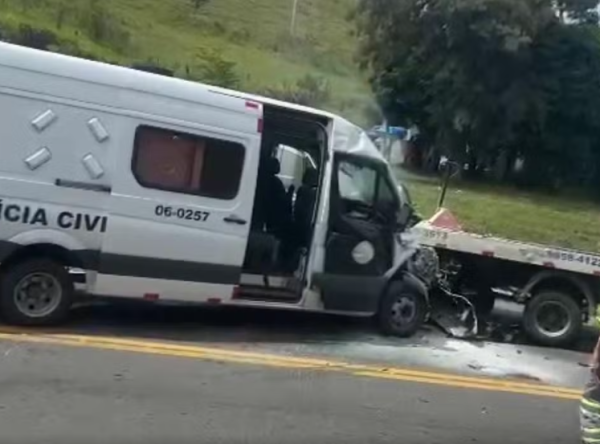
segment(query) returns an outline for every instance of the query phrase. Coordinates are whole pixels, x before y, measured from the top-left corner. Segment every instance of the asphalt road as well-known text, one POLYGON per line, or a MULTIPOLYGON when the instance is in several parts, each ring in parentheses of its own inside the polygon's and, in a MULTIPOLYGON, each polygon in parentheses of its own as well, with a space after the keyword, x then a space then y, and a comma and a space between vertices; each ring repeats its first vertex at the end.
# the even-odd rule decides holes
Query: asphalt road
POLYGON ((381 339, 365 323, 319 317, 247 311, 225 312, 184 307, 162 308, 128 305, 82 308, 69 326, 50 331, 24 331, 0 327, 0 443, 7 443, 203 443, 401 443, 405 444, 466 443, 578 443, 577 397, 586 373, 585 354, 505 344, 468 343, 451 340, 428 330, 412 340, 381 339))

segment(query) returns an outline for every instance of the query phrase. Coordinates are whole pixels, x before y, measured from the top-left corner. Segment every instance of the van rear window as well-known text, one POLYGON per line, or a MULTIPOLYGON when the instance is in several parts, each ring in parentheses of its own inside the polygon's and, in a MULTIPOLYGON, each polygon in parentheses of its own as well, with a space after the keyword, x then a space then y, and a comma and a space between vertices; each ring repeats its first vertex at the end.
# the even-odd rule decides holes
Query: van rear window
POLYGON ((244 146, 234 142, 188 134, 146 126, 141 126, 136 130, 135 147, 132 168, 133 173, 139 183, 145 187, 180 193, 193 194, 217 199, 230 200, 237 196, 242 176, 245 153, 244 146))

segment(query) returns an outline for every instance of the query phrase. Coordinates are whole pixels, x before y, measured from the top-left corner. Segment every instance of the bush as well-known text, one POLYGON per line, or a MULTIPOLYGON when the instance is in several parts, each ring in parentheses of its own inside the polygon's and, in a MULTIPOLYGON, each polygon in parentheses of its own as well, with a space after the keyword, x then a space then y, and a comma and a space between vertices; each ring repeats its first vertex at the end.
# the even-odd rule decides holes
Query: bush
POLYGON ((137 70, 151 73, 170 77, 174 77, 174 70, 165 67, 161 65, 157 62, 151 61, 143 62, 133 63, 130 68, 137 70))
POLYGON ((28 25, 21 25, 17 30, 5 30, 3 37, 7 41, 16 44, 36 49, 45 50, 49 50, 51 46, 58 44, 58 37, 52 32, 48 30, 34 28, 28 25))
POLYGON ((199 54, 200 63, 192 69, 186 68, 187 76, 194 80, 198 80, 206 83, 221 87, 233 89, 239 88, 241 84, 241 79, 235 62, 225 59, 219 51, 215 50, 208 51, 202 50, 199 54))

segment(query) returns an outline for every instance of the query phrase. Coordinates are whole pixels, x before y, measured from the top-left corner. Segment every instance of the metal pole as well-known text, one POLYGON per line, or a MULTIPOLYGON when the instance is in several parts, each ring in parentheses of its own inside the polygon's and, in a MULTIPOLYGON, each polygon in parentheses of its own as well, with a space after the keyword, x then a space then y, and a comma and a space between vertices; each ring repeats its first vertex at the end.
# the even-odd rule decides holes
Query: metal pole
POLYGON ((459 165, 458 163, 448 160, 447 159, 444 165, 444 169, 442 183, 442 188, 438 203, 438 210, 443 208, 447 194, 447 190, 449 186, 449 183, 454 174, 458 171, 459 165), (455 167, 455 171, 451 170, 455 167))
POLYGON ((443 179, 442 188, 437 207, 438 210, 442 208, 444 204, 451 175, 451 166, 449 162, 447 162, 445 166, 445 170, 444 172, 443 179))
POLYGON ((295 32, 296 20, 297 15, 298 3, 299 0, 293 0, 293 5, 291 21, 290 28, 290 35, 294 37, 295 32))

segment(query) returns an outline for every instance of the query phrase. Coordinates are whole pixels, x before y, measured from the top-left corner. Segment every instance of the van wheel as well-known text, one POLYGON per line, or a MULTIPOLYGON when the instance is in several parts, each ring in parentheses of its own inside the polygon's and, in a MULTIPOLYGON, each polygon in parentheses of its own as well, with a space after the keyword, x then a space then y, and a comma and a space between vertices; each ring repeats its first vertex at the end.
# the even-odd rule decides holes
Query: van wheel
POLYGON ((571 295, 552 290, 544 290, 534 296, 526 307, 523 320, 523 327, 528 336, 538 344, 551 347, 564 347, 573 343, 578 337, 583 324, 581 307, 571 295))
POLYGON ((51 260, 43 259, 36 259, 22 262, 15 265, 4 272, 0 280, 0 307, 2 315, 8 323, 16 325, 34 325, 38 326, 55 324, 65 319, 73 301, 74 287, 66 269, 61 265, 51 260))
POLYGON ((427 315, 428 307, 425 296, 411 286, 403 282, 396 282, 391 285, 381 302, 378 314, 378 322, 381 329, 385 334, 400 337, 409 337, 415 334, 425 321, 427 315))

